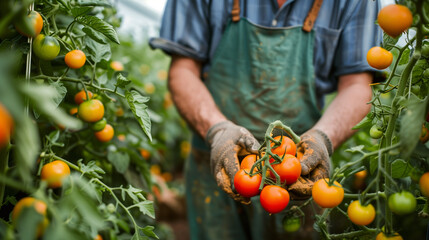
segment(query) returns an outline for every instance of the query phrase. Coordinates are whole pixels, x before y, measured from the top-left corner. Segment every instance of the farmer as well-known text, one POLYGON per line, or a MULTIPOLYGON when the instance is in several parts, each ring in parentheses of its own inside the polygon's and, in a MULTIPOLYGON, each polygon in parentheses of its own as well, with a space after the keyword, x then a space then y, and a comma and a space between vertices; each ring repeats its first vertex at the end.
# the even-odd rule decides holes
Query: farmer
MULTIPOLYGON (((280 120, 302 136, 298 147, 305 151, 302 160, 302 177, 288 189, 293 199, 304 199, 311 196, 311 188, 314 181, 329 175, 330 156, 335 148, 352 135, 351 128, 367 114, 370 108, 367 103, 371 98, 370 84, 373 80, 374 71, 366 62, 366 51, 381 42, 381 32, 375 22, 380 6, 379 1, 365 0, 302 0, 169 0, 166 6, 159 38, 150 39, 150 47, 161 49, 172 57, 168 85, 173 99, 180 113, 194 131, 192 155, 186 165, 186 189, 187 207, 191 238, 196 240, 215 239, 289 239, 281 226, 282 213, 270 215, 261 208, 257 197, 253 197, 249 206, 249 200, 234 192, 232 185, 234 174, 239 170, 238 152, 256 153, 270 122, 280 120), (337 90, 336 97, 321 115, 324 96, 337 90)), ((301 229, 301 239, 310 239, 309 234, 313 234, 311 210, 305 227, 301 229)))

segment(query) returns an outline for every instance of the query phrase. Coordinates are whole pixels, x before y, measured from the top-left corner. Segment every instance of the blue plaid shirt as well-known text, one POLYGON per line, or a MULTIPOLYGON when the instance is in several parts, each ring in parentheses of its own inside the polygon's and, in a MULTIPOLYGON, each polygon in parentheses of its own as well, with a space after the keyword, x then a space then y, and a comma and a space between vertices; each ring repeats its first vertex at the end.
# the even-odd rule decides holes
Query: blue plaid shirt
MULTIPOLYGON (((380 44, 382 40, 382 31, 375 22, 381 6, 379 0, 324 0, 314 27, 316 33, 313 62, 315 67, 316 85, 319 97, 336 90, 337 84, 337 77, 341 75, 375 70, 369 66, 366 60, 366 53, 372 47, 380 44)), ((233 0, 168 0, 165 9, 159 38, 152 38, 149 42, 152 48, 159 48, 169 54, 177 54, 193 58, 204 63, 203 71, 207 71, 210 66, 210 60, 213 56, 231 14, 233 0)), ((258 25, 274 27, 302 26, 305 19, 313 3, 311 0, 287 0, 280 9, 276 0, 240 0, 241 16, 258 25)))

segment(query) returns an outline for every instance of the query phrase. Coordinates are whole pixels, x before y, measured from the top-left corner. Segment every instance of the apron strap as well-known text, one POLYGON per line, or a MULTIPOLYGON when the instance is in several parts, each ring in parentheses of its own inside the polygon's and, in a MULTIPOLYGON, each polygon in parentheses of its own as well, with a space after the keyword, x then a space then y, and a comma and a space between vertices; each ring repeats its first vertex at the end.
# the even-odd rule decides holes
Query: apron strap
MULTIPOLYGON (((304 24, 302 28, 304 31, 309 32, 311 31, 314 25, 314 23, 318 15, 320 9, 323 2, 323 0, 314 0, 313 4, 304 22, 304 24)), ((233 5, 232 12, 231 10, 232 17, 232 21, 237 23, 240 19, 240 0, 234 0, 233 5)))
POLYGON ((239 1, 241 0, 234 0, 233 4, 233 8, 231 12, 232 16, 232 21, 234 22, 238 22, 240 19, 240 6, 239 1))
POLYGON ((313 4, 304 22, 303 28, 302 29, 306 32, 310 32, 312 29, 314 25, 316 19, 318 15, 320 9, 323 2, 323 0, 314 0, 313 4))

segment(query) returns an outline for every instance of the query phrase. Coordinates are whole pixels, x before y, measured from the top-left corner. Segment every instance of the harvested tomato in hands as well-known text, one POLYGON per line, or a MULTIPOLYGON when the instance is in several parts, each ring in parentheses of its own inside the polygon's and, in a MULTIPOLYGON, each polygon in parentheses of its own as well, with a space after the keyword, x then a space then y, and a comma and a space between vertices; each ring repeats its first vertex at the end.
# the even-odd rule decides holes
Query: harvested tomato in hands
POLYGON ((260 196, 260 202, 263 208, 268 212, 272 214, 280 212, 286 208, 290 200, 290 196, 287 190, 279 186, 273 185, 266 185, 262 190, 260 196))
MULTIPOLYGON (((295 183, 300 176, 301 174, 301 165, 299 161, 295 156, 288 154, 286 154, 283 159, 281 163, 277 164, 273 164, 272 166, 275 171, 280 177, 280 179, 282 183, 286 182, 286 184, 291 185, 289 184, 295 183)), ((275 179, 275 174, 272 172, 270 172, 271 177, 275 179)))
POLYGON ((235 174, 234 179, 234 185, 236 192, 245 197, 251 197, 255 196, 259 194, 259 187, 261 183, 262 179, 262 178, 260 174, 256 174, 252 176, 247 172, 251 169, 241 169, 235 174))

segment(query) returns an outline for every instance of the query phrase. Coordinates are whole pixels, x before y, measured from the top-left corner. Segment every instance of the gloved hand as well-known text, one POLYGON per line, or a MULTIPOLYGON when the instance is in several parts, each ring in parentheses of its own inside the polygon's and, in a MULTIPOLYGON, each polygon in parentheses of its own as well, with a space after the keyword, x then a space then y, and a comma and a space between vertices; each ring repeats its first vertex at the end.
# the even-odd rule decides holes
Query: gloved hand
POLYGON ((301 140, 297 147, 297 151, 304 154, 300 160, 302 169, 301 172, 301 176, 296 183, 292 184, 288 189, 291 194, 293 199, 301 199, 310 198, 313 184, 318 180, 329 176, 330 164, 330 157, 333 152, 333 147, 331 142, 327 135, 321 131, 316 129, 313 129, 308 131, 301 136, 301 140))
POLYGON ((257 154, 260 144, 248 130, 229 121, 223 121, 211 127, 207 133, 206 140, 209 144, 211 148, 210 157, 210 163, 212 174, 214 175, 218 185, 235 200, 246 204, 250 204, 250 199, 241 196, 233 190, 233 182, 235 174, 240 168, 238 157, 238 155, 250 154, 251 153, 257 154))

